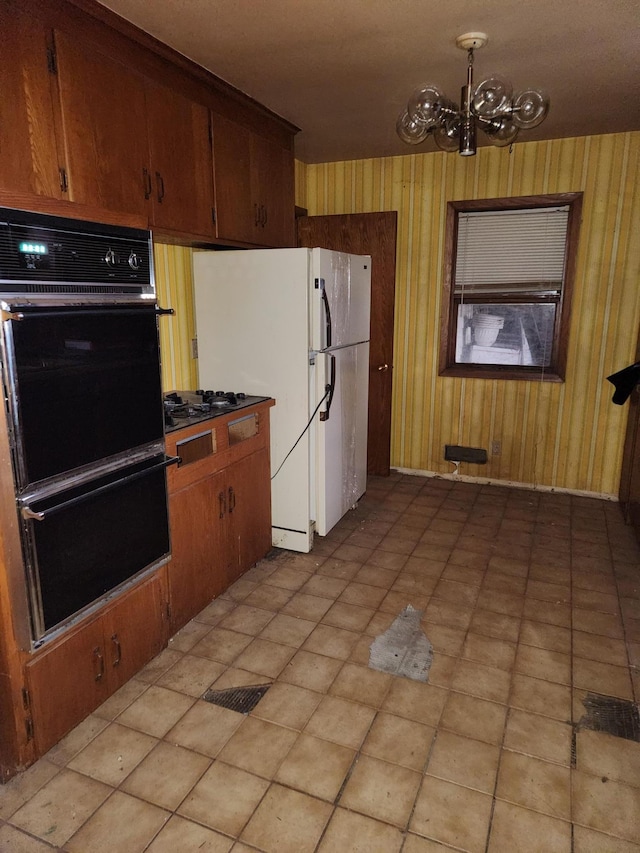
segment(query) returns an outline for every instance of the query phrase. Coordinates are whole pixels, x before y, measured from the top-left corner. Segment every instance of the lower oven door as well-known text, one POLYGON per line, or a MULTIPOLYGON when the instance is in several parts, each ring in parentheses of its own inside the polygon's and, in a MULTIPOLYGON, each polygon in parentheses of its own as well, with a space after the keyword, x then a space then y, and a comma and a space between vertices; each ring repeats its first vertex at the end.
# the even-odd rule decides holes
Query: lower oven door
POLYGON ((21 508, 24 541, 31 598, 33 635, 36 642, 99 602, 135 576, 166 561, 170 550, 166 479, 166 467, 175 460, 160 455, 39 500, 33 498, 21 508))

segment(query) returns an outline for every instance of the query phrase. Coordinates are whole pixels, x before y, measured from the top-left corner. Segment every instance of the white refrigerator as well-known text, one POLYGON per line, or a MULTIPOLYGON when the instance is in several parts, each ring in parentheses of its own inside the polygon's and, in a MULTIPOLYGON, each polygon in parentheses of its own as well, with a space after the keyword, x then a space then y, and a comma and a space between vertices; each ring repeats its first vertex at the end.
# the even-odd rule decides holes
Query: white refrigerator
POLYGON ((280 249, 194 252, 195 303, 200 387, 276 398, 271 414, 272 542, 278 547, 306 553, 312 548, 314 532, 325 536, 350 508, 354 507, 366 490, 371 268, 371 258, 319 249, 280 249))

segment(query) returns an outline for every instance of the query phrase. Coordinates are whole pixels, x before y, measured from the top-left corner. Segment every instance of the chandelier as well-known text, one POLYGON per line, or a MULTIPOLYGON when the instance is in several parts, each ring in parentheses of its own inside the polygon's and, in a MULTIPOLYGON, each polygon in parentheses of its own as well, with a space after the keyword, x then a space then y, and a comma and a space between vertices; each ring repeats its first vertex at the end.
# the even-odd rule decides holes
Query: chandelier
POLYGON ((514 95, 511 84, 491 76, 474 87, 473 76, 474 49, 482 48, 489 40, 485 33, 475 32, 461 35, 456 40, 456 46, 468 52, 467 84, 462 87, 460 107, 448 99, 436 85, 428 84, 414 92, 396 124, 398 135, 405 143, 417 145, 431 135, 440 149, 468 156, 476 154, 476 129, 482 130, 494 146, 506 146, 514 142, 520 131, 534 128, 542 122, 548 113, 549 99, 542 90, 530 88, 514 95))

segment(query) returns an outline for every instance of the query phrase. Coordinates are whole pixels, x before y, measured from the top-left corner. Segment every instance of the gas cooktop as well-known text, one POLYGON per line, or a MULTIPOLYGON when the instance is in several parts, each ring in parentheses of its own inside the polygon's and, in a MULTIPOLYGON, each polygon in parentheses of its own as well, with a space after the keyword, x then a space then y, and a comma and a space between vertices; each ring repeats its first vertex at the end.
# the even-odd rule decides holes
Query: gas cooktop
POLYGON ((165 432, 170 432, 190 426, 196 423, 248 407, 269 399, 268 397, 251 396, 241 392, 231 392, 204 390, 194 391, 173 391, 164 395, 164 406, 165 432))

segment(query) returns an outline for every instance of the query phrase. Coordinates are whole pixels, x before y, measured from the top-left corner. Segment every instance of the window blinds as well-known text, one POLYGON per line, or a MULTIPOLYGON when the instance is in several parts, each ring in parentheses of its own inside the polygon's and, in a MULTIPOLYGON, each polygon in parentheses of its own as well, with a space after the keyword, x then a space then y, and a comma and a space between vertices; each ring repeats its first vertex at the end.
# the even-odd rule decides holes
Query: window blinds
POLYGON ((569 205, 558 207, 459 213, 454 288, 455 295, 494 294, 560 293, 563 281, 569 209, 569 205))

